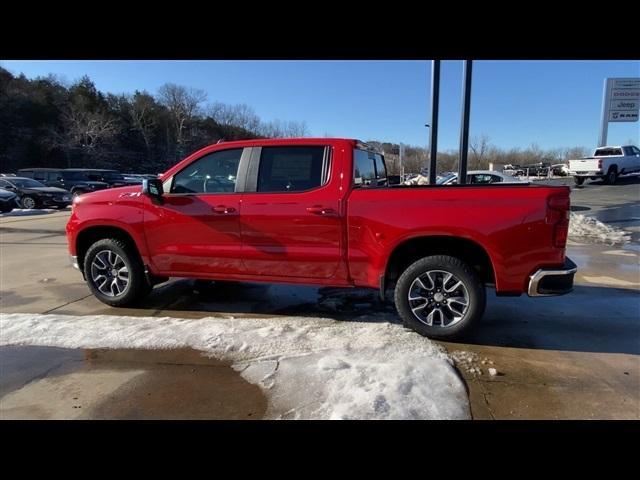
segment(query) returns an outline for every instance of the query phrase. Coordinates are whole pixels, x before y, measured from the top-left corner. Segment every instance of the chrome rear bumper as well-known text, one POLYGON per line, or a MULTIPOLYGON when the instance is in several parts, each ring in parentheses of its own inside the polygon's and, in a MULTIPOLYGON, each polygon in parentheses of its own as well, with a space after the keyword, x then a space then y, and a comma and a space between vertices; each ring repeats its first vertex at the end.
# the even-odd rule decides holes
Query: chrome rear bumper
POLYGON ((577 265, 567 257, 564 266, 560 269, 540 269, 530 276, 528 288, 528 295, 532 297, 549 296, 562 295, 573 291, 573 280, 574 275, 577 271, 577 265))

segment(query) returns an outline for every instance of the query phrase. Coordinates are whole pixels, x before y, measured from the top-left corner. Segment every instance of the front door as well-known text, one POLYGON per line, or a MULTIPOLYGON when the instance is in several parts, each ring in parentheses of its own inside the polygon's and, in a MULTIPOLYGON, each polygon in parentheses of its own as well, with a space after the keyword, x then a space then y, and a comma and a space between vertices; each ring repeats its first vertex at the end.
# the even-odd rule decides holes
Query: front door
POLYGON ((189 274, 212 274, 239 273, 243 269, 240 257, 241 245, 239 221, 242 193, 236 193, 236 185, 243 149, 237 148, 209 153, 191 163, 165 182, 166 191, 161 203, 147 198, 144 213, 144 224, 147 246, 155 271, 189 274))
MULTIPOLYGON (((255 148, 249 172, 254 171, 258 175, 249 173, 247 177, 247 188, 243 196, 241 231, 243 242, 242 258, 246 273, 265 276, 317 278, 330 278, 336 273, 340 260, 342 225, 339 185, 341 180, 336 176, 330 178, 329 161, 338 162, 337 158, 332 158, 329 146, 292 146, 255 148)), ((342 171, 336 166, 333 171, 342 171)))

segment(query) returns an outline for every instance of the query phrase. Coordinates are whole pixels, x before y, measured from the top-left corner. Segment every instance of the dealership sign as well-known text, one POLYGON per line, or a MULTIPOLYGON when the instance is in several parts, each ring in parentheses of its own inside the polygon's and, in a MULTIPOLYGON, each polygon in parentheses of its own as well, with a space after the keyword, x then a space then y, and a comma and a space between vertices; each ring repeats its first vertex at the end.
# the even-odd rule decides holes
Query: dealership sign
POLYGON ((607 78, 604 84, 602 110, 600 135, 599 139, 598 146, 602 146, 606 145, 609 122, 637 122, 639 118, 640 104, 640 78, 607 78))
POLYGON ((633 122, 638 121, 639 108, 640 104, 640 78, 636 79, 630 78, 611 78, 606 81, 605 99, 605 103, 608 107, 607 121, 611 122, 633 122))

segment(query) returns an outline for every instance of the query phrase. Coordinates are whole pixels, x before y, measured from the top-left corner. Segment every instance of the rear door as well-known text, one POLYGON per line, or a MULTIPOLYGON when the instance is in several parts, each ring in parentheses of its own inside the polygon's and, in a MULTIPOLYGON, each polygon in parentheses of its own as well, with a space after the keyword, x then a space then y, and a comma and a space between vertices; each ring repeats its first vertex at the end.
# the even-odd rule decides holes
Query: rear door
POLYGON ((161 203, 145 198, 144 226, 147 245, 153 265, 157 271, 199 275, 237 273, 242 272, 240 231, 239 222, 242 196, 241 187, 250 149, 236 148, 207 153, 193 162, 163 182, 165 192, 161 203))
POLYGON ((341 172, 342 155, 338 156, 329 145, 290 145, 286 146, 267 146, 254 148, 247 177, 247 187, 244 193, 240 227, 243 242, 242 259, 246 273, 254 275, 315 278, 331 278, 337 271, 341 257, 342 228, 340 178, 330 172, 341 172))

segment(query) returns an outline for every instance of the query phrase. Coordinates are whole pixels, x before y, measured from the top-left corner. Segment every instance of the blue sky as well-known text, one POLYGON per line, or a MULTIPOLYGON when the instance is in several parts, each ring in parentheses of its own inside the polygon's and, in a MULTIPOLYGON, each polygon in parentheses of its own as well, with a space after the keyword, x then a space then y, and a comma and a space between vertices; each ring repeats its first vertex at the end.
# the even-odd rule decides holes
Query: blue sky
MULTIPOLYGON (((29 78, 54 73, 70 83, 87 74, 100 90, 115 93, 132 92, 137 89, 156 93, 161 84, 168 82, 204 89, 208 94, 208 101, 249 104, 263 120, 290 120, 305 121, 314 136, 330 135, 368 140, 382 140, 427 146, 429 130, 423 126, 430 121, 430 61, 8 61, 0 60, 0 65, 15 74, 23 73, 29 78)), ((640 61, 475 61, 474 66, 471 113, 471 135, 487 134, 492 144, 503 147, 525 147, 535 142, 542 148, 574 146, 594 147, 598 139, 603 82, 606 77, 640 77, 640 61)), ((458 147, 461 110, 462 61, 446 61, 442 63, 439 144, 441 151, 458 147)), ((640 123, 631 123, 611 123, 609 127, 609 143, 640 142, 640 123)))

